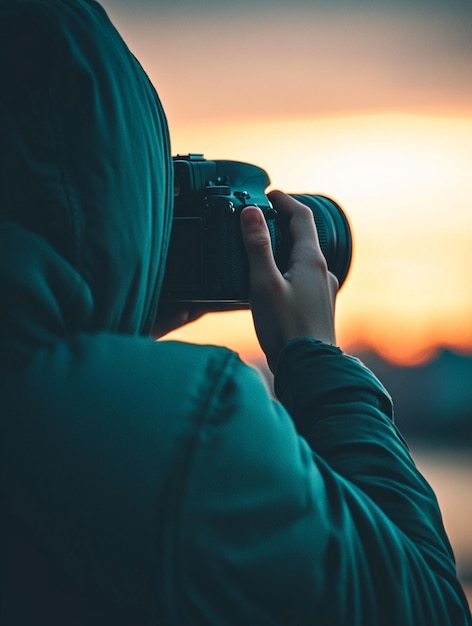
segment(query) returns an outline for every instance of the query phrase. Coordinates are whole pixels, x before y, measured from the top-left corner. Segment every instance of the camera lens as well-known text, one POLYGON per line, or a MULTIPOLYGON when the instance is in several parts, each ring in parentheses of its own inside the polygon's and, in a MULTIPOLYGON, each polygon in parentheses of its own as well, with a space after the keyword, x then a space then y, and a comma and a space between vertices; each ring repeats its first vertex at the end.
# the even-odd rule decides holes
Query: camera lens
POLYGON ((340 286, 344 283, 350 268, 352 256, 352 239, 351 230, 346 215, 340 206, 331 199, 324 196, 307 194, 289 194, 295 199, 312 209, 316 225, 321 248, 329 269, 337 278, 340 286))

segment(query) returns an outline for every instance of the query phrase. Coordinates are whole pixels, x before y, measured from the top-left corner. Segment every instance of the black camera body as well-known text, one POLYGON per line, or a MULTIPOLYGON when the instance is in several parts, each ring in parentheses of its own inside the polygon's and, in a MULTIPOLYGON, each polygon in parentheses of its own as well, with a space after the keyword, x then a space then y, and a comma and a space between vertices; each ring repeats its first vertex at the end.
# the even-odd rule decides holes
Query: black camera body
MULTIPOLYGON (((282 272, 286 270, 291 245, 288 225, 272 206, 264 191, 271 181, 262 168, 247 163, 223 160, 209 161, 199 153, 173 157, 174 173, 174 216, 165 274, 161 295, 162 301, 206 303, 233 305, 229 308, 241 308, 248 303, 248 262, 241 235, 240 214, 245 205, 256 205, 262 210, 269 228, 275 260, 282 272)), ((349 224, 341 208, 329 198, 303 194, 293 196, 309 206, 313 211, 322 250, 330 269, 337 277, 340 283, 344 282, 350 266, 352 246, 349 224)))

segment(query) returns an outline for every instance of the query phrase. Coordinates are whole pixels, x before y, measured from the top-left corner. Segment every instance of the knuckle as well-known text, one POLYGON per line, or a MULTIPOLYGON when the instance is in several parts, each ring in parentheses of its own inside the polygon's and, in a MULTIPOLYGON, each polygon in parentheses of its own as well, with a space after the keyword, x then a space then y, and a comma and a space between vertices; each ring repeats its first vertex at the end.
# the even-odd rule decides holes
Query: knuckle
POLYGON ((339 281, 338 279, 333 273, 329 272, 329 283, 331 290, 336 294, 339 289, 339 281))
POLYGON ((299 214, 305 219, 313 220, 314 219, 312 210, 307 206, 304 204, 300 203, 298 209, 299 214))
POLYGON ((309 263, 312 269, 323 274, 327 274, 329 270, 326 259, 323 254, 322 251, 314 247, 310 247, 309 251, 306 256, 309 263))
POLYGON ((305 225, 310 224, 310 227, 314 222, 314 217, 312 212, 310 208, 303 204, 297 202, 296 210, 294 214, 292 219, 296 219, 300 225, 304 227, 305 225))
POLYGON ((252 234, 249 240, 250 245, 254 248, 262 252, 265 252, 271 249, 271 244, 270 240, 264 232, 260 232, 252 234))

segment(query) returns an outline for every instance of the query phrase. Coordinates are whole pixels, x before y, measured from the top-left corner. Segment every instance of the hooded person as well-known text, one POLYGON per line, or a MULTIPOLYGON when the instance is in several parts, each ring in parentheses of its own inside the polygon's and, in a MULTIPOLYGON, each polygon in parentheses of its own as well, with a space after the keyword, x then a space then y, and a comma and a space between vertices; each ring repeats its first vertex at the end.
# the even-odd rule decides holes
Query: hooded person
POLYGON ((154 88, 98 4, 87 0, 0 0, 0 153, 0 378, 2 537, 1 626, 43 625, 275 625, 316 624, 334 626, 460 626, 471 621, 434 494, 417 471, 393 423, 390 398, 380 383, 362 364, 335 347, 333 319, 336 285, 323 260, 310 211, 287 196, 276 192, 271 199, 290 219, 294 244, 290 271, 281 277, 272 260, 266 226, 257 207, 242 213, 242 229, 251 269, 251 305, 260 342, 275 373, 277 400, 270 398, 259 375, 224 348, 152 340, 172 220, 173 175, 166 120, 154 88))

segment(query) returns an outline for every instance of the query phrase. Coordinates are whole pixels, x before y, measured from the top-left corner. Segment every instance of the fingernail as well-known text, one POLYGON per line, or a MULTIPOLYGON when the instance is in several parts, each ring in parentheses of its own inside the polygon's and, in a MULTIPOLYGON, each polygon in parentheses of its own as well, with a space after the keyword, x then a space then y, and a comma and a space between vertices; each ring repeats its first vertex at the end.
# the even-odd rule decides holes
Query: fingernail
POLYGON ((252 228, 260 226, 263 218, 260 210, 255 207, 246 207, 241 214, 241 218, 244 226, 248 228, 252 228))

